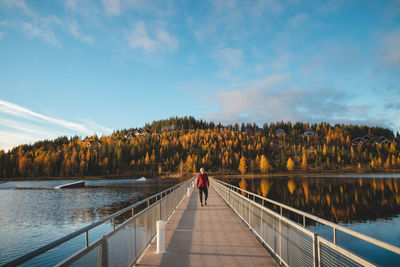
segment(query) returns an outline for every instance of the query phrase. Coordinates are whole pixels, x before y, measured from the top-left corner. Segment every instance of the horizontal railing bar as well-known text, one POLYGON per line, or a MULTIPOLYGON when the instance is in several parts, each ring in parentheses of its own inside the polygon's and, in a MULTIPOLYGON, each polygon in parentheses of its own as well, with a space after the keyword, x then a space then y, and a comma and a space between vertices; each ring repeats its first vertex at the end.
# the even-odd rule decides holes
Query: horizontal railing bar
MULTIPOLYGON (((331 222, 313 215, 291 207, 273 200, 263 197, 251 192, 229 184, 219 180, 213 179, 217 182, 229 188, 233 188, 240 191, 256 197, 260 199, 281 207, 285 209, 306 217, 317 222, 331 227, 338 230, 367 242, 385 249, 400 255, 400 248, 385 242, 363 234, 344 227, 331 222)), ((232 190, 232 191, 237 193, 237 191, 232 190)))
MULTIPOLYGON (((128 207, 123 209, 100 220, 63 237, 43 246, 29 253, 15 259, 3 265, 3 267, 14 266, 19 265, 29 260, 50 250, 55 247, 60 245, 98 226, 105 222, 110 220, 148 201, 156 196, 161 195, 168 192, 172 189, 179 187, 188 181, 184 181, 174 186, 140 201, 135 203, 128 207)), ((164 198, 162 198, 157 201, 160 201, 164 198)), ((165 194, 164 199, 166 195, 165 194)))
POLYGON ((100 238, 90 244, 89 247, 87 247, 83 248, 76 253, 72 255, 56 265, 54 266, 58 267, 67 266, 72 263, 76 260, 83 256, 87 254, 91 251, 97 247, 98 247, 102 240, 102 238, 100 238))

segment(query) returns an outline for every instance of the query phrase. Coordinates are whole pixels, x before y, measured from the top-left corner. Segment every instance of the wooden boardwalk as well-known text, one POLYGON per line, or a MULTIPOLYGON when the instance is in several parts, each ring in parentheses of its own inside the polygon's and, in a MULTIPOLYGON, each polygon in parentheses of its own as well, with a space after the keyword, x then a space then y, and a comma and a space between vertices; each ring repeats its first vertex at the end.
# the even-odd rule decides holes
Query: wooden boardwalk
POLYGON ((148 251, 139 262, 137 266, 280 266, 275 260, 265 249, 216 192, 211 186, 209 192, 209 198, 206 206, 201 207, 198 200, 198 191, 194 190, 190 197, 183 200, 169 219, 166 224, 165 240, 166 242, 166 253, 162 254, 156 254, 156 241, 151 243, 148 251))

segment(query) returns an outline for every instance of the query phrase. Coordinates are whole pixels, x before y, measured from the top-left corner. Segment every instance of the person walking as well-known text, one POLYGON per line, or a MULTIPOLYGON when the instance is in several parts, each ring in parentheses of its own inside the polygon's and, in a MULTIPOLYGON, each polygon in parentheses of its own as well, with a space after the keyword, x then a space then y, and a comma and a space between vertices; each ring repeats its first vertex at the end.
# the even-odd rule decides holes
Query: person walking
POLYGON ((203 205, 202 196, 204 192, 205 197, 205 201, 204 204, 207 205, 208 192, 209 182, 208 176, 205 172, 204 168, 201 168, 196 181, 196 186, 199 191, 199 199, 202 207, 203 205))

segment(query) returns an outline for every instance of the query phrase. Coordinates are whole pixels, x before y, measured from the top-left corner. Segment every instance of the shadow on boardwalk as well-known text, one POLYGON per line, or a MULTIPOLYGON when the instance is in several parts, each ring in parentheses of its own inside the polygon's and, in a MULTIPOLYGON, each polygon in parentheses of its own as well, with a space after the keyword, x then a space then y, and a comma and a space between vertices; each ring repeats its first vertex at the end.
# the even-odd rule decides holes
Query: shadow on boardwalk
POLYGON ((208 204, 202 208, 198 202, 198 191, 194 191, 190 198, 185 198, 168 221, 166 225, 166 253, 162 254, 156 254, 156 243, 152 243, 148 251, 138 265, 141 266, 279 266, 274 259, 263 247, 251 233, 245 225, 243 225, 233 212, 211 187, 210 189, 208 204))

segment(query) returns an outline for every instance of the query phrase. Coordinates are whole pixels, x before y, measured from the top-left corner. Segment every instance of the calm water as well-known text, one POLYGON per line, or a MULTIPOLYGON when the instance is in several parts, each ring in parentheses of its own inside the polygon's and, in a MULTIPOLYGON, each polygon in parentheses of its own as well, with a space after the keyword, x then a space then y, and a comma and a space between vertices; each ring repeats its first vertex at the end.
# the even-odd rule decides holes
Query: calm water
MULTIPOLYGON (((391 244, 400 247, 400 175, 353 175, 349 176, 342 175, 338 176, 290 177, 272 177, 248 179, 235 179, 221 178, 221 180, 255 193, 339 224, 353 230, 373 237, 391 244)), ((359 255, 383 266, 400 266, 400 256, 390 252, 388 253, 381 249, 351 237, 340 232, 337 236, 339 245, 355 252, 359 255)), ((324 226, 312 224, 308 222, 307 228, 332 241, 332 229, 324 226)), ((299 222, 301 218, 291 217, 299 222)))
MULTIPOLYGON (((75 188, 55 190, 55 186, 73 181, 39 181, 9 182, 0 184, 0 265, 42 246, 111 214, 140 200, 175 185, 182 181, 177 179, 149 179, 145 182, 140 182, 135 179, 125 179, 121 180, 87 180, 85 188, 75 188)), ((64 257, 70 255, 84 246, 84 235, 74 239, 26 264, 26 266, 50 266, 60 261, 64 257)), ((90 242, 96 240, 112 228, 111 224, 107 223, 89 232, 90 242)))

